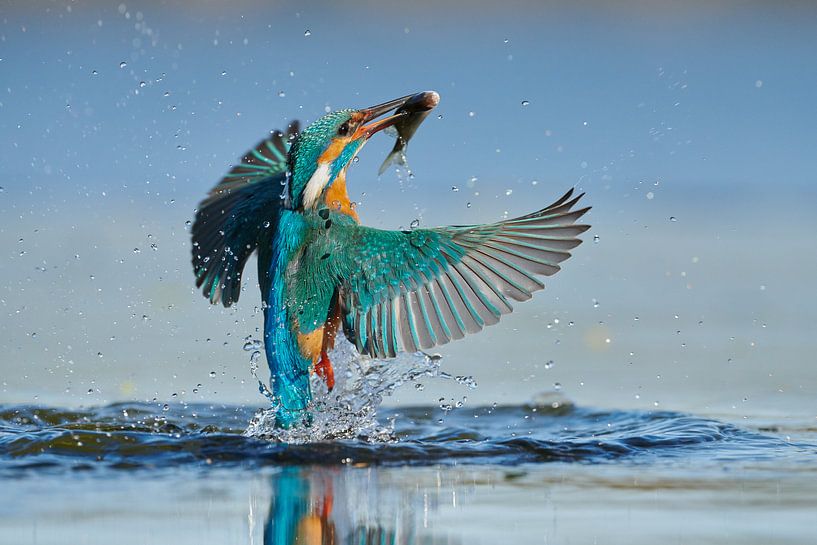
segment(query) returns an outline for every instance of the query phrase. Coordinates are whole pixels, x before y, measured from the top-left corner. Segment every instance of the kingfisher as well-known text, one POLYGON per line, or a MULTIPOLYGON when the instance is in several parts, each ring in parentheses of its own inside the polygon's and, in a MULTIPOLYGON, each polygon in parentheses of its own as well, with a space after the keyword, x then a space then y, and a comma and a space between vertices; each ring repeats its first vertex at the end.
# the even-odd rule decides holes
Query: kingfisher
POLYGON ((401 351, 416 352, 445 344, 498 322, 501 316, 512 311, 512 301, 525 301, 544 286, 541 277, 555 274, 590 226, 576 223, 590 208, 575 208, 583 194, 574 195, 572 188, 550 205, 529 214, 492 223, 403 230, 382 230, 362 225, 347 191, 347 169, 363 146, 375 134, 404 120, 412 112, 402 107, 420 95, 416 93, 364 109, 343 109, 327 113, 302 130, 295 121, 284 131, 275 131, 246 153, 199 205, 192 228, 192 262, 197 285, 210 302, 228 307, 240 299, 242 271, 250 255, 256 252, 264 320, 263 341, 279 428, 310 425, 311 373, 317 374, 331 391, 335 377, 329 354, 340 329, 361 355, 382 359, 393 358, 401 351))

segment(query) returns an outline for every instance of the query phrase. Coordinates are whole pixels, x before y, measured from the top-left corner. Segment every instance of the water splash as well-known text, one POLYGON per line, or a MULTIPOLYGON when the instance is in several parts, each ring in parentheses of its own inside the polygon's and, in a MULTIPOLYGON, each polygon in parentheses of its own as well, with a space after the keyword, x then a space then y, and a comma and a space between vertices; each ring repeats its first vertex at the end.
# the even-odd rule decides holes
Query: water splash
MULTIPOLYGON (((264 395, 273 402, 273 406, 256 413, 245 432, 244 436, 296 444, 341 439, 360 439, 372 442, 390 442, 395 440, 393 421, 381 422, 377 420, 376 413, 383 400, 404 384, 413 382, 422 377, 454 378, 440 371, 441 356, 421 353, 400 353, 396 358, 387 360, 372 359, 359 354, 354 346, 339 333, 334 350, 329 354, 335 370, 336 384, 330 393, 322 380, 314 374, 311 380, 313 399, 309 407, 313 420, 311 426, 288 429, 275 428, 276 405, 272 392, 259 378, 259 388, 264 395)), ((254 356, 261 344, 248 337, 245 341, 245 350, 252 351, 254 356)), ((251 358, 251 370, 257 379, 258 357, 251 358)), ((460 376, 455 378, 459 382, 472 388, 473 379, 462 381, 460 376)))

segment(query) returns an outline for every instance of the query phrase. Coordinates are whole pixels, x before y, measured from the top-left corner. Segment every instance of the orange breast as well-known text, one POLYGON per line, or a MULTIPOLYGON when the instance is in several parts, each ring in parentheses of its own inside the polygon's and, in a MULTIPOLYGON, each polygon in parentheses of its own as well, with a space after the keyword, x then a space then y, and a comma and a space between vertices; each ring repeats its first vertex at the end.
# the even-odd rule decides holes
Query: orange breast
POLYGON ((325 192, 325 204, 330 208, 341 212, 355 219, 356 222, 359 222, 359 218, 351 203, 348 195, 345 177, 346 173, 344 168, 339 174, 335 180, 325 192))

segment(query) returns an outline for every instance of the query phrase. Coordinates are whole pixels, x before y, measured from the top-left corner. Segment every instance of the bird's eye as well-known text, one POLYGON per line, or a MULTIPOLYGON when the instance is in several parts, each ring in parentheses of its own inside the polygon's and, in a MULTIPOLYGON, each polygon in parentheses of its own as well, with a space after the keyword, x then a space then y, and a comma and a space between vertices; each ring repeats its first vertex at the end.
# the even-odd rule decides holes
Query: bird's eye
POLYGON ((338 132, 337 130, 339 136, 346 136, 349 134, 350 130, 350 125, 348 121, 342 124, 338 129, 338 132))

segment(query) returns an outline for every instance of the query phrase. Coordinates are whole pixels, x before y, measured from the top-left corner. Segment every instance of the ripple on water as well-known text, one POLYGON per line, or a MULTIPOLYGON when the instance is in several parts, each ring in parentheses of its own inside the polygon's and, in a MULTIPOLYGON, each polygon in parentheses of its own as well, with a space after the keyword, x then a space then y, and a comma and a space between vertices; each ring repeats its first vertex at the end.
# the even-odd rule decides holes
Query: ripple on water
POLYGON ((673 463, 685 459, 723 463, 814 459, 817 445, 801 442, 789 442, 777 436, 745 430, 727 423, 668 411, 598 411, 564 404, 558 407, 514 406, 463 408, 447 412, 435 407, 405 408, 387 415, 378 422, 394 421, 388 438, 376 437, 334 440, 305 444, 289 444, 245 435, 245 429, 257 409, 245 407, 201 404, 173 405, 166 411, 161 404, 128 403, 74 410, 32 406, 0 406, 0 473, 20 475, 32 470, 152 469, 183 466, 198 468, 221 467, 256 467, 269 465, 340 464, 412 465, 468 463, 514 465, 532 463, 563 462, 593 464, 616 463, 673 463))

